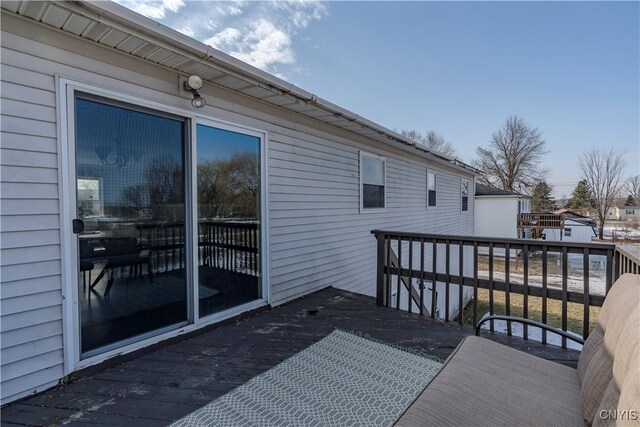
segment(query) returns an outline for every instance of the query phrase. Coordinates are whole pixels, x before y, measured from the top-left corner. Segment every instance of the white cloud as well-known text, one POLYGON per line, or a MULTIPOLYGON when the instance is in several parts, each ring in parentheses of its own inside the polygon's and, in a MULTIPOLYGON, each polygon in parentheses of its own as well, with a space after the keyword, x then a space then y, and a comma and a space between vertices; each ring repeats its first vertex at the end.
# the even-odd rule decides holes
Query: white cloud
POLYGON ((267 69, 272 65, 277 64, 293 64, 295 60, 290 34, 278 28, 271 22, 261 19, 250 25, 250 30, 241 36, 239 31, 234 32, 234 37, 229 44, 234 44, 235 49, 229 52, 229 54, 258 68, 267 69))
POLYGON ((234 45, 242 36, 239 30, 232 28, 227 28, 222 31, 216 34, 212 37, 203 42, 217 49, 223 50, 228 48, 234 45))
POLYGON ((328 14, 327 2, 306 0, 291 1, 246 1, 242 0, 230 1, 194 1, 172 0, 115 0, 120 3, 148 17, 156 20, 180 32, 210 45, 254 66, 284 77, 287 72, 292 72, 296 59, 294 48, 295 40, 312 22, 320 20, 328 14))
POLYGON ((183 0, 144 0, 140 1, 136 0, 113 0, 120 4, 145 16, 156 20, 165 18, 167 10, 175 13, 179 11, 185 4, 183 0))

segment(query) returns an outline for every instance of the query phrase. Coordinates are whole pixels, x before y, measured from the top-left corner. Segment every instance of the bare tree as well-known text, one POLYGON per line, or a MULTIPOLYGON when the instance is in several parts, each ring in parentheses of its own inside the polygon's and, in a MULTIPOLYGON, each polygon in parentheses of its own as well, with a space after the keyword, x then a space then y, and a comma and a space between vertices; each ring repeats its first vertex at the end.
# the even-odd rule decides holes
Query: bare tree
POLYGON ((478 157, 474 163, 476 167, 484 172, 484 179, 489 184, 510 191, 517 191, 530 194, 535 185, 545 178, 547 171, 542 165, 543 156, 548 153, 545 142, 537 128, 531 126, 522 119, 516 116, 510 116, 501 129, 493 133, 487 148, 478 147, 476 151, 478 157))
POLYGON ((457 153, 452 144, 447 141, 442 135, 432 130, 428 131, 424 135, 415 130, 408 131, 404 130, 400 133, 405 137, 426 147, 427 149, 451 158, 457 157, 457 153))
POLYGON ((596 212, 599 228, 599 238, 603 240, 603 230, 609 208, 611 207, 621 188, 621 176, 625 165, 624 162, 623 153, 617 153, 612 149, 608 151, 601 151, 598 149, 592 149, 581 156, 579 162, 580 169, 582 173, 582 177, 586 180, 591 191, 593 199, 593 205, 596 212))
POLYGON ((625 194, 633 198, 636 205, 640 205, 640 174, 632 177, 628 178, 624 185, 624 190, 625 194))

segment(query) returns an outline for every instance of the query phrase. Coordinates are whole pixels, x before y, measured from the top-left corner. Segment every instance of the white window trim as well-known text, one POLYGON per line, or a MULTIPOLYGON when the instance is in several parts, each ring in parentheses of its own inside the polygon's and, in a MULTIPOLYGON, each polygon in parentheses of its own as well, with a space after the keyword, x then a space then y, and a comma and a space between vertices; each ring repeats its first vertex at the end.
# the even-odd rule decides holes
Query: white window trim
MULTIPOLYGON (((86 83, 56 75, 57 110, 58 179, 59 183, 61 250, 62 259, 63 337, 64 374, 68 375, 73 372, 102 362, 112 357, 131 352, 172 337, 177 336, 267 305, 271 302, 268 212, 269 208, 268 187, 268 134, 265 130, 237 124, 196 111, 171 106, 90 83, 86 83), (75 115, 73 111, 73 102, 77 91, 87 93, 130 104, 176 115, 190 120, 192 137, 187 143, 192 145, 188 149, 191 165, 196 164, 194 145, 195 129, 198 123, 214 125, 220 128, 258 136, 261 140, 261 218, 262 298, 202 318, 198 316, 198 287, 191 285, 189 289, 194 300, 190 302, 189 321, 180 327, 168 326, 141 336, 139 340, 80 360, 80 340, 78 280, 78 246, 71 231, 71 222, 75 215, 75 155, 74 136, 75 115)), ((192 206, 197 206, 197 189, 193 185, 190 193, 192 206)), ((193 219, 198 215, 192 207, 187 209, 187 216, 193 219)), ((190 277, 191 282, 197 283, 198 268, 195 268, 190 277)), ((195 182, 197 167, 192 167, 190 179, 195 182)), ((191 241, 192 252, 197 241, 196 236, 187 236, 191 241)))
POLYGON ((425 181, 426 189, 426 209, 435 208, 438 206, 438 191, 437 187, 438 183, 437 173, 436 170, 427 168, 426 171, 426 183, 425 181), (432 206, 429 205, 429 173, 432 173, 434 177, 434 185, 436 196, 436 203, 432 206))
POLYGON ((470 207, 469 209, 470 202, 471 184, 471 180, 463 178, 460 178, 460 185, 459 202, 460 212, 462 213, 466 212, 470 212, 470 207), (467 184, 467 209, 463 210, 462 200, 463 198, 463 183, 466 182, 467 184))
POLYGON ((387 208, 387 170, 386 168, 387 162, 386 158, 378 155, 360 150, 359 153, 359 210, 361 214, 366 213, 371 213, 386 212, 387 208), (363 157, 373 158, 372 159, 383 161, 384 183, 384 208, 363 208, 363 188, 364 184, 363 175, 363 157))

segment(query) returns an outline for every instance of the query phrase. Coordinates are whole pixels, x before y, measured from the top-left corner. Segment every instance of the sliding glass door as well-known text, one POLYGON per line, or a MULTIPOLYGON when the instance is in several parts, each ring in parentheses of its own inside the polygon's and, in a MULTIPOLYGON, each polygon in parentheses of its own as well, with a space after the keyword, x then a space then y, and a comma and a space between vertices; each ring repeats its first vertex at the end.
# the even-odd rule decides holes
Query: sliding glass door
POLYGON ((262 299, 262 178, 263 134, 203 120, 187 113, 182 117, 76 91, 72 102, 75 137, 73 163, 75 167, 73 231, 76 235, 78 320, 81 358, 86 358, 184 326, 216 313, 220 313, 262 299))
POLYGON ((260 159, 261 139, 256 136, 201 124, 197 125, 197 206, 199 248, 198 252, 199 262, 198 274, 199 308, 200 316, 205 316, 261 298, 260 265, 260 198, 261 188, 260 159))
POLYGON ((80 334, 81 352, 86 353, 165 327, 187 321, 187 292, 185 246, 185 151, 186 121, 180 119, 79 95, 75 101, 76 141, 76 218, 74 225, 78 234, 80 334))

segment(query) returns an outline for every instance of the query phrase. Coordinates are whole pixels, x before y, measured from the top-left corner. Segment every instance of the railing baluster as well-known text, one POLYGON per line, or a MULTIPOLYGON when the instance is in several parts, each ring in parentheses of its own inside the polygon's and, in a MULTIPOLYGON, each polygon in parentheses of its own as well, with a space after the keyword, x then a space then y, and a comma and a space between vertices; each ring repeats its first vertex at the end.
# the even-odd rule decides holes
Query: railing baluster
MULTIPOLYGON (((505 248, 505 312, 507 316, 511 316, 510 297, 510 245, 506 243, 505 248)), ((507 335, 511 337, 512 333, 511 322, 507 320, 507 335)))
MULTIPOLYGON (((523 316, 526 320, 529 318, 528 307, 529 281, 529 246, 525 244, 522 251, 523 263, 523 316)), ((528 341, 528 325, 524 323, 523 328, 523 338, 528 341)))
MULTIPOLYGON (((420 272, 423 273, 425 272, 425 266, 424 262, 425 252, 425 239, 421 237, 420 242, 421 249, 420 254, 420 272)), ((420 277, 420 305, 419 309, 421 315, 424 315, 424 279, 420 277)))
MULTIPOLYGON (((568 281, 568 255, 567 248, 563 246, 562 251, 562 330, 567 332, 567 315, 568 305, 567 301, 568 281)), ((566 348, 566 343, 567 341, 565 337, 562 337, 562 348, 566 348)))
POLYGON ((446 276, 445 291, 445 321, 449 322, 449 312, 450 280, 450 240, 446 239, 445 258, 445 272, 446 276))
POLYGON ((458 311, 459 325, 463 325, 463 294, 464 286, 463 288, 464 280, 464 243, 461 239, 458 246, 459 250, 459 292, 458 311))
POLYGON ((432 290, 432 295, 431 304, 432 308, 431 313, 431 317, 434 318, 436 313, 437 307, 437 289, 436 291, 437 285, 437 239, 433 239, 432 252, 432 268, 433 272, 432 287, 431 292, 432 290))
POLYGON ((409 237, 409 277, 408 282, 409 286, 408 293, 408 312, 412 314, 413 298, 412 294, 413 286, 413 237, 409 237))
POLYGON ((385 236, 382 234, 376 236, 377 250, 377 270, 376 293, 376 304, 381 306, 385 305, 385 301, 384 284, 385 279, 384 275, 385 267, 384 260, 385 256, 384 252, 385 248, 385 236))
MULTIPOLYGON (((493 267, 494 259, 493 261, 494 250, 494 246, 492 241, 489 245, 489 258, 488 262, 489 274, 489 314, 492 315, 494 314, 494 290, 493 271, 493 267)), ((490 319, 490 331, 494 333, 494 321, 490 319)))
MULTIPOLYGON (((548 261, 548 253, 547 246, 543 244, 542 251, 542 323, 547 324, 547 287, 548 261)), ((547 344, 547 331, 542 329, 542 344, 547 344)))
POLYGON ((398 253, 397 257, 398 261, 397 290, 396 301, 396 309, 398 310, 400 309, 401 293, 402 261, 402 240, 401 236, 398 236, 398 253))
POLYGON ((390 272, 391 264, 391 256, 390 258, 391 250, 391 238, 390 234, 385 236, 386 250, 386 258, 385 267, 387 271, 385 279, 386 281, 386 294, 385 303, 387 307, 391 306, 392 289, 391 270, 390 272))
POLYGON ((474 281, 473 300, 473 314, 472 312, 473 320, 473 327, 477 326, 478 318, 478 267, 479 269, 478 260, 478 243, 474 241, 473 247, 474 259, 474 264, 473 277, 474 281))
POLYGON ((590 314, 589 297, 590 292, 589 287, 589 249, 584 247, 583 252, 583 293, 584 297, 583 308, 583 337, 585 341, 589 334, 589 316, 590 314))
POLYGON ((607 295, 612 285, 613 271, 613 251, 609 248, 606 253, 606 276, 605 280, 606 282, 605 295, 607 295))
POLYGON ((169 227, 165 227, 164 232, 164 240, 163 245, 165 249, 164 251, 162 251, 164 254, 164 271, 169 271, 169 259, 168 261, 169 255, 169 251, 166 250, 167 245, 167 240, 169 240, 169 227))

